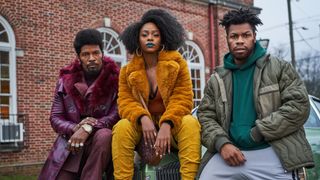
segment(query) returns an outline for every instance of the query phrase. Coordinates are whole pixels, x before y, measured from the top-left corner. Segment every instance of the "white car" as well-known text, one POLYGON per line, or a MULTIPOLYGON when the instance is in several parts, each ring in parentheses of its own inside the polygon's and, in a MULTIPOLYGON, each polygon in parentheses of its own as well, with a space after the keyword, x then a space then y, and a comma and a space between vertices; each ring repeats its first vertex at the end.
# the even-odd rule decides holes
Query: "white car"
POLYGON ((313 153, 315 163, 315 167, 311 169, 307 169, 307 179, 310 180, 319 180, 320 178, 320 99, 317 98, 313 96, 309 96, 311 106, 310 113, 309 117, 307 121, 304 125, 304 127, 309 144, 310 143, 313 153))

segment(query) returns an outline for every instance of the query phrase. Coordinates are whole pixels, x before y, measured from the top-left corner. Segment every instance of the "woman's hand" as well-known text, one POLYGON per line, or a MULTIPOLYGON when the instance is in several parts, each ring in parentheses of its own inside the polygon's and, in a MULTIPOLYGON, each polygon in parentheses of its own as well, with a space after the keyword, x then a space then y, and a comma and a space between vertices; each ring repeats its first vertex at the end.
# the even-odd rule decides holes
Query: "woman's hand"
POLYGON ((163 158, 162 157, 167 151, 168 149, 168 153, 170 153, 171 141, 171 128, 170 124, 166 123, 162 123, 155 143, 156 154, 161 156, 159 157, 163 158))
POLYGON ((141 119, 141 124, 143 133, 143 137, 146 144, 146 145, 150 145, 150 147, 153 147, 157 134, 155 126, 152 120, 147 116, 142 116, 141 119))

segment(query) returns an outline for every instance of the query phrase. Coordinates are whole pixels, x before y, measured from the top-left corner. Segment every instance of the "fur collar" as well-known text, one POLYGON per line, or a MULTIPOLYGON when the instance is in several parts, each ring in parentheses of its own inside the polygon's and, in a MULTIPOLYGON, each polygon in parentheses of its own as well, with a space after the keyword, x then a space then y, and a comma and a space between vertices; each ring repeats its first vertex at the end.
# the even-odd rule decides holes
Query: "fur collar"
MULTIPOLYGON (((157 77, 158 87, 161 95, 166 104, 166 97, 169 97, 172 90, 173 90, 180 68, 180 61, 185 61, 181 55, 178 51, 165 51, 159 53, 157 69, 157 77)), ((139 92, 147 103, 148 102, 149 92, 150 90, 148 80, 146 74, 145 65, 144 60, 142 56, 137 56, 135 55, 131 61, 127 66, 126 73, 128 77, 129 86, 131 86, 133 90, 133 94, 137 96, 139 92)))
MULTIPOLYGON (((107 57, 103 57, 103 64, 102 69, 98 77, 94 83, 92 89, 92 97, 90 101, 88 106, 90 110, 92 110, 99 105, 103 105, 117 93, 118 89, 118 81, 119 69, 115 63, 111 59, 107 57)), ((80 112, 83 113, 84 111, 84 100, 74 85, 75 83, 82 82, 84 78, 83 70, 79 59, 75 59, 70 65, 60 70, 60 78, 63 80, 64 90, 71 96, 80 112)))

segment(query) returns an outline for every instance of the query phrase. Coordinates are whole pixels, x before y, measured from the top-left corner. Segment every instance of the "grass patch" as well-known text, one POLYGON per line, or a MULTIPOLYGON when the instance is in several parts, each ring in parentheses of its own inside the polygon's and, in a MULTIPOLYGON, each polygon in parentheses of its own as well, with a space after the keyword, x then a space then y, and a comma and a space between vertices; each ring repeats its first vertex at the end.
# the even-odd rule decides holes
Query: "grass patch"
POLYGON ((9 176, 0 176, 0 179, 3 180, 37 180, 37 176, 28 176, 16 175, 13 175, 9 176))

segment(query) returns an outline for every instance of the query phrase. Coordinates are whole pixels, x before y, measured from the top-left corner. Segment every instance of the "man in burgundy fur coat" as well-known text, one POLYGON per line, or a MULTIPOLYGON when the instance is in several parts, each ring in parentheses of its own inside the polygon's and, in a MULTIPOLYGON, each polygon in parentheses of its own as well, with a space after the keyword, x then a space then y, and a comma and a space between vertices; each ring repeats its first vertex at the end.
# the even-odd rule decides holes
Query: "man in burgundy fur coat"
POLYGON ((116 124, 119 119, 117 108, 118 76, 119 71, 117 65, 109 58, 103 56, 103 47, 101 35, 99 31, 92 29, 86 29, 78 32, 74 41, 74 47, 78 58, 70 65, 60 70, 60 76, 56 88, 51 113, 50 120, 53 130, 59 134, 39 176, 40 180, 68 179, 101 180, 102 175, 105 171, 112 174, 111 149, 111 129, 116 124))

